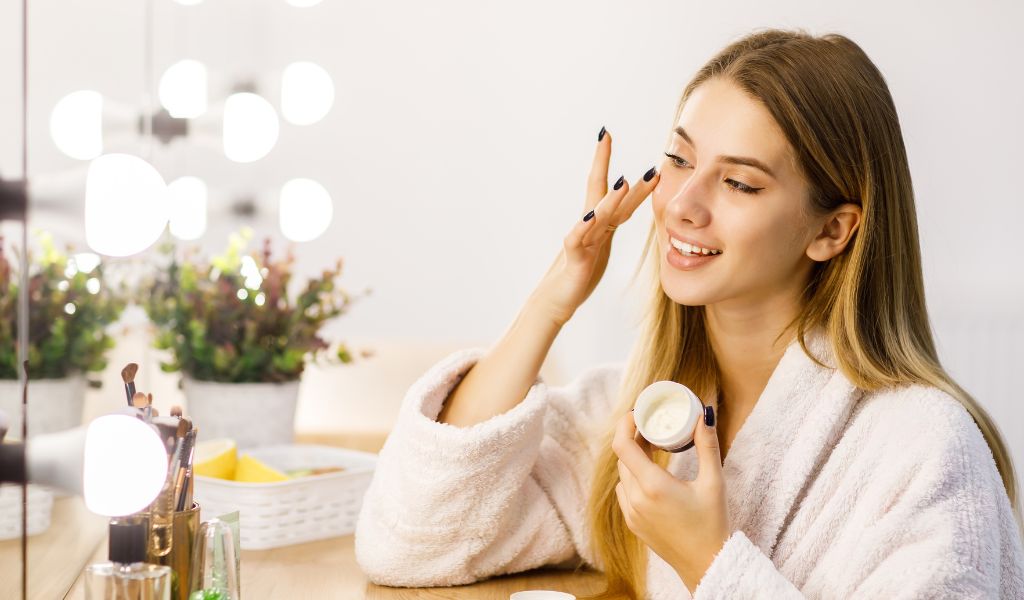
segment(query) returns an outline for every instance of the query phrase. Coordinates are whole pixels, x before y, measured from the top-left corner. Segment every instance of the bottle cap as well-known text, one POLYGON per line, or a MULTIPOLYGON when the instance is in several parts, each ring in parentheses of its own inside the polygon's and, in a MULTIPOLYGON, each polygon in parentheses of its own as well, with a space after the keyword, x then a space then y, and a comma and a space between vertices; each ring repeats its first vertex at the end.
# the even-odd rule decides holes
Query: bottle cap
POLYGON ((117 518, 111 520, 109 526, 109 536, 108 557, 111 562, 124 564, 128 564, 145 561, 148 529, 145 522, 138 519, 117 518))

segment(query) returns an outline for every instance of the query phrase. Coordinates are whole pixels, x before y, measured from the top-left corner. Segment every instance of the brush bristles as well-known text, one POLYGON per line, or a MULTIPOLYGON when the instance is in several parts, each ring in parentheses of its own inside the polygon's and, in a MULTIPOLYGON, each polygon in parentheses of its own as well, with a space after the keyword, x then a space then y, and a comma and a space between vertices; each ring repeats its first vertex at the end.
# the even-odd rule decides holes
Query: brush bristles
POLYGON ((127 384, 133 382, 139 368, 138 364, 134 363, 130 363, 122 369, 121 373, 123 381, 127 384))

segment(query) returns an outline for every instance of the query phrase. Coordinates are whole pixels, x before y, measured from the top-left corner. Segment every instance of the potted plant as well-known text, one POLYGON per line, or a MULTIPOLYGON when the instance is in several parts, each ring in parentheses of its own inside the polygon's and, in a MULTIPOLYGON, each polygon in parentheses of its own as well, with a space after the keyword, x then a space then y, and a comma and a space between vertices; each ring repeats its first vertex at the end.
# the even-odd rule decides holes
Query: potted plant
POLYGON ((354 361, 347 347, 341 343, 328 355, 329 345, 318 333, 326 322, 345 313, 354 299, 335 282, 343 268, 341 260, 290 294, 295 257, 290 250, 284 259, 274 260, 268 238, 259 254, 243 252, 253 234, 247 229, 231 235, 226 252, 207 261, 201 260, 193 249, 179 259, 172 244, 162 247, 169 260, 144 287, 146 293, 141 302, 157 330, 155 347, 169 351, 170 360, 160 365, 164 371, 181 371, 188 412, 206 439, 232 437, 240 448, 291 442, 294 438, 294 421, 300 378, 308 360, 319 358, 347 363, 354 361))
POLYGON ((35 235, 41 251, 35 256, 29 253, 29 261, 9 260, 0 237, 0 408, 11 417, 11 433, 19 436, 21 428, 21 392, 19 383, 17 307, 20 281, 19 270, 28 261, 28 312, 29 434, 34 435, 67 429, 81 424, 85 385, 99 386, 99 377, 88 382, 88 374, 102 371, 106 365, 105 354, 114 344, 106 328, 119 317, 125 305, 125 295, 104 279, 103 265, 95 254, 72 255, 56 250, 51 234, 40 232, 35 235))

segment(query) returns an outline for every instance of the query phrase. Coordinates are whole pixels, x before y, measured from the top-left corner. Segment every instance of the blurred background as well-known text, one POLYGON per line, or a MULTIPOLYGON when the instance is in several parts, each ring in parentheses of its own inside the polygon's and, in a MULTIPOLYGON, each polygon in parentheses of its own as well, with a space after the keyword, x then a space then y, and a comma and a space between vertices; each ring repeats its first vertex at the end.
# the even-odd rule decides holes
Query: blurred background
MULTIPOLYGON (((116 289, 131 289, 96 311, 113 316, 88 332, 98 359, 80 369, 101 388, 86 385, 85 418, 123 402, 120 368, 132 360, 140 364, 138 380, 161 408, 184 401, 178 374, 161 371, 160 362, 219 359, 173 355, 182 348, 154 348, 162 332, 144 307, 157 294, 139 283, 168 275, 166 245, 179 257, 194 245, 196 265, 227 252, 231 235, 249 228, 243 251, 258 251, 268 238, 277 257, 293 250, 290 290, 344 261, 338 281, 355 299, 319 330, 328 359, 353 358, 306 367, 298 395, 297 430, 313 435, 335 432, 387 432, 407 385, 438 359, 459 348, 490 345, 502 334, 560 249, 562 237, 582 214, 584 189, 598 130, 605 125, 614 138, 611 172, 634 181, 661 157, 679 94, 700 65, 725 45, 758 27, 800 27, 813 34, 841 32, 859 43, 885 75, 896 103, 913 172, 929 308, 944 365, 994 417, 1011 447, 1019 471, 1024 468, 1024 412, 1016 376, 1024 364, 1024 274, 1016 242, 1024 215, 1024 196, 1014 178, 1024 158, 1024 83, 1016 76, 1024 49, 1024 5, 1018 2, 737 2, 420 2, 311 0, 33 0, 29 3, 27 112, 28 242, 40 258, 47 244, 67 258, 58 268, 73 290, 78 273, 85 303, 116 289), (114 181, 132 180, 135 205, 90 206, 89 184, 99 199, 114 181), (135 248, 150 233, 157 243, 135 248)), ((605 280, 558 338, 543 372, 550 383, 562 384, 595 363, 623 361, 635 338, 637 290, 629 286, 652 215, 646 204, 618 233, 605 280)), ((22 179, 21 2, 0 2, 0 179, 22 179)), ((8 257, 20 252, 22 222, 5 221, 1 228, 8 257)), ((236 286, 241 301, 258 304, 260 283, 236 286)), ((58 306, 68 315, 85 308, 62 296, 58 306)), ((248 279, 272 279, 260 264, 248 279)), ((56 277, 51 297, 69 291, 56 277)), ((245 263, 230 264, 246 279, 245 263)))

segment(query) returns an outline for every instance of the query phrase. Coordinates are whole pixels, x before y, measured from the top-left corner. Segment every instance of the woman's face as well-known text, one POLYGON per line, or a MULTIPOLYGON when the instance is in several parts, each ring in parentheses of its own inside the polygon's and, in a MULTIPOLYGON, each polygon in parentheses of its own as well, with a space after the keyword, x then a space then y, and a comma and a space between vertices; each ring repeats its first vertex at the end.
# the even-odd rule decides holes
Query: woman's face
POLYGON ((703 305, 742 306, 762 304, 765 300, 798 297, 814 263, 805 253, 821 225, 806 215, 809 188, 795 165, 790 146, 767 109, 727 79, 719 78, 704 82, 689 97, 669 140, 659 182, 651 195, 659 246, 661 285, 667 295, 679 304, 694 306, 703 305), (670 244, 670 237, 721 253, 699 258, 686 258, 670 244))

